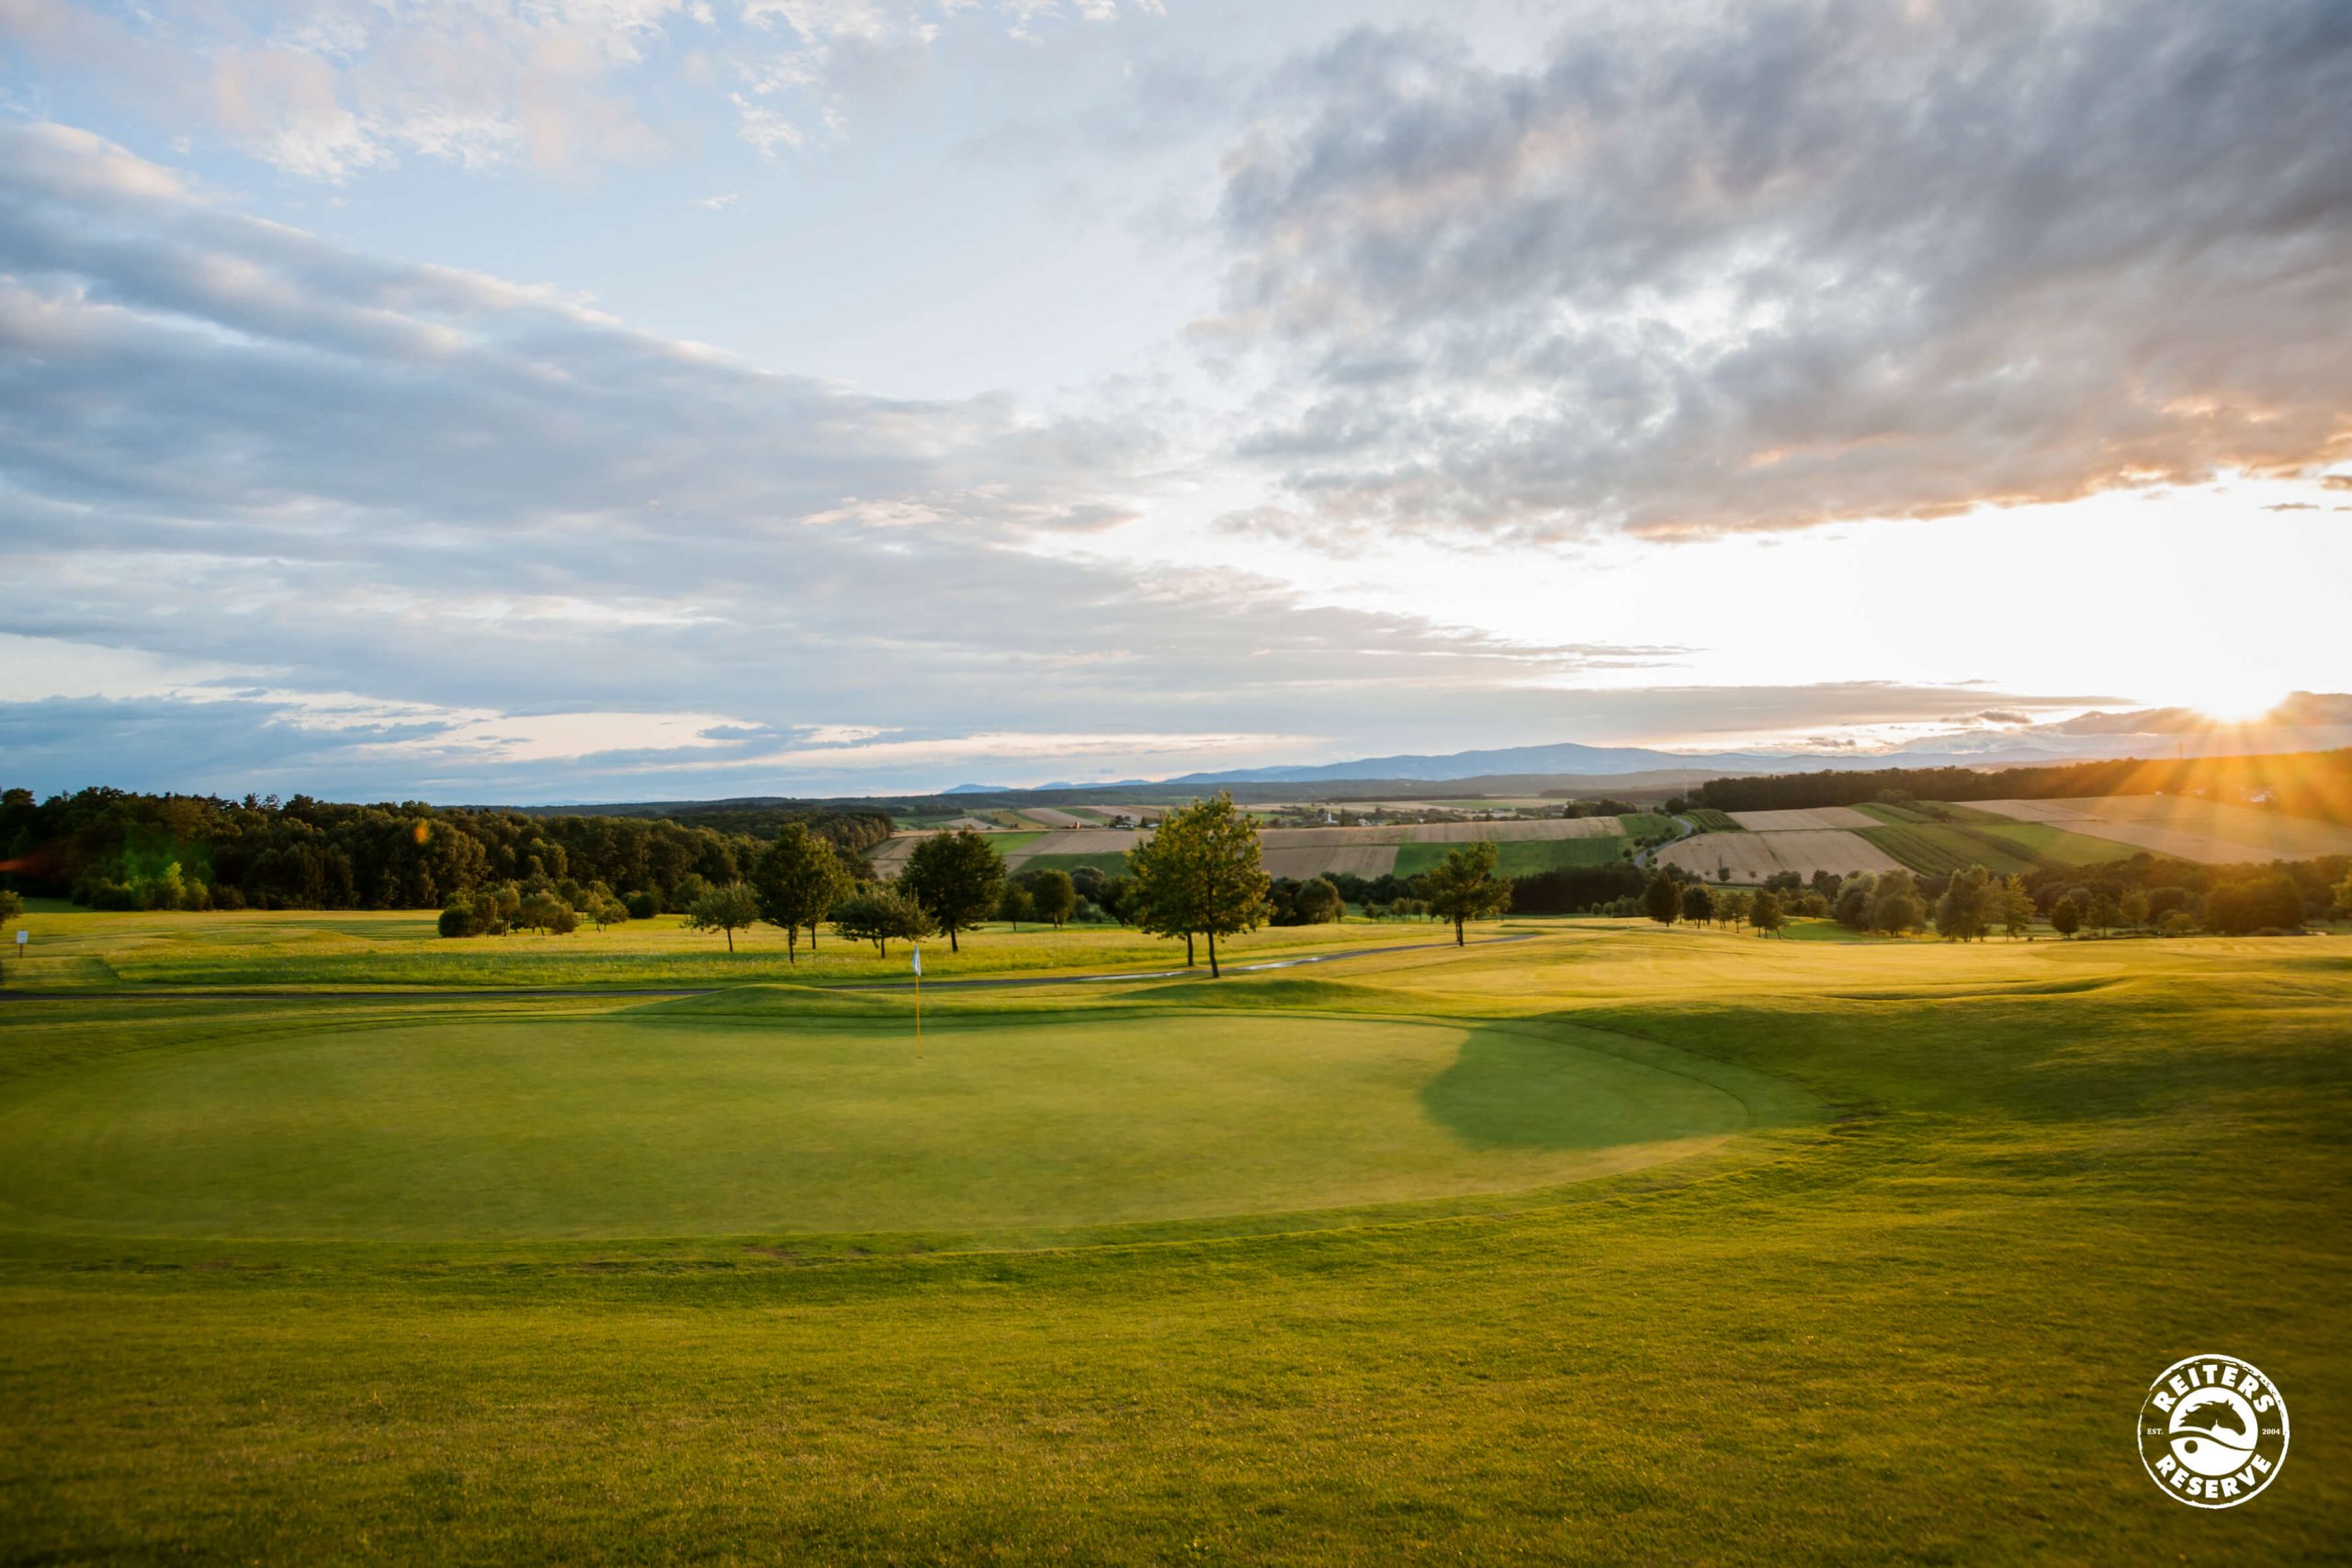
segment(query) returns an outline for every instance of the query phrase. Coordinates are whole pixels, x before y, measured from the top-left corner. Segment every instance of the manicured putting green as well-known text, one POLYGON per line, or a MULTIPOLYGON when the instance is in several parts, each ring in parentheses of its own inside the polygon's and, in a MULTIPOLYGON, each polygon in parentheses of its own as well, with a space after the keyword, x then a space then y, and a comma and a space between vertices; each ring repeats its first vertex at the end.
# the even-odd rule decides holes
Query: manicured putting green
POLYGON ((1747 1106, 1725 1089, 1521 1027, 1259 1015, 1034 1015, 930 1028, 919 1063, 905 1025, 681 1021, 656 1009, 615 1016, 436 1020, 199 1043, 126 1055, 24 1083, 0 1109, 0 1226, 38 1232, 164 1237, 509 1240, 1053 1227, 1290 1212, 1531 1189, 1634 1168, 1703 1150, 1747 1123, 1747 1106))

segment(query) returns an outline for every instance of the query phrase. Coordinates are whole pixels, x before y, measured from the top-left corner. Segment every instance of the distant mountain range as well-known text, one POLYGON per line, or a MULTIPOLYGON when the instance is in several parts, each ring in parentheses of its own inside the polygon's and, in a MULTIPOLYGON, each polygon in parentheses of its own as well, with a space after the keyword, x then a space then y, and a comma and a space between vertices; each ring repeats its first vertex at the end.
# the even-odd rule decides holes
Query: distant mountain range
POLYGON ((1190 773, 1160 784, 1329 783, 1371 779, 1431 782, 1502 775, 1577 775, 1587 778, 1637 774, 1724 774, 1957 766, 1982 769, 2140 756, 2273 753, 2352 746, 2352 694, 2295 693, 2261 721, 2223 726, 2180 707, 2091 714, 2051 724, 1959 730, 1875 751, 1731 751, 1685 753, 1637 747, 1601 747, 1568 742, 1438 754, 1404 754, 1316 765, 1283 765, 1190 773))

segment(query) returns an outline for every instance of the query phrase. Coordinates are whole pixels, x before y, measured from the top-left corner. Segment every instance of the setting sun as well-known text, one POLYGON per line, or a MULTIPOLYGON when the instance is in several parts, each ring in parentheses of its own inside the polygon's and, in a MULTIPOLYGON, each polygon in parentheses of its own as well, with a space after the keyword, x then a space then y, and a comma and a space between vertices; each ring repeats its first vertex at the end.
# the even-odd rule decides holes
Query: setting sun
POLYGON ((2182 704, 2219 724, 2246 724, 2262 718, 2280 705, 2287 694, 2275 676, 2263 672, 2222 671, 2202 671, 2182 704))

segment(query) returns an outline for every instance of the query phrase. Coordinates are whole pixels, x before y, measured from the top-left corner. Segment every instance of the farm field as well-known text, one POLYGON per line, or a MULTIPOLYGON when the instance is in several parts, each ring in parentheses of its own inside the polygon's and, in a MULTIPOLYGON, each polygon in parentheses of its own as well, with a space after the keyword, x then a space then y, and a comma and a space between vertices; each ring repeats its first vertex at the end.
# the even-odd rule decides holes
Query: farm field
POLYGON ((1979 810, 2020 821, 2057 826, 2066 831, 2126 846, 2113 858, 2125 858, 2135 849, 2207 863, 2231 863, 2352 853, 2352 827, 2179 796, 2141 795, 2047 800, 1992 800, 1974 803, 1979 810))
POLYGON ((1989 817, 1982 823, 1922 821, 1875 826, 1860 835, 1914 871, 1932 874, 1959 871, 1978 863, 1998 876, 2048 867, 2098 864, 2121 858, 2126 853, 2111 841, 2068 831, 2052 825, 2010 822, 1989 817))
MULTIPOLYGON (((1630 842, 1618 835, 1598 834, 1579 838, 1505 840, 1498 842, 1498 872, 1505 877, 1525 877, 1565 867, 1609 865, 1630 855, 1630 842)), ((1419 842, 1397 847, 1393 868, 1399 876, 1419 875, 1442 863, 1453 845, 1419 842)))
POLYGON ((1749 831, 1860 829, 1877 826, 1875 819, 1852 807, 1832 807, 1806 809, 1747 811, 1727 813, 1737 826, 1749 831))
POLYGON ((1840 830, 1705 832, 1665 846, 1657 852, 1659 863, 1679 867, 1709 882, 1717 880, 1720 868, 1728 868, 1732 883, 1758 883, 1777 872, 1791 871, 1808 877, 1817 870, 1843 874, 1860 871, 1875 872, 1894 869, 1899 863, 1888 852, 1860 833, 1840 830))
MULTIPOLYGON (((2352 977, 2334 938, 2084 942, 1781 942, 1636 922, 1575 920, 1480 927, 1528 941, 1362 955, 1307 972, 930 995, 920 1066, 905 996, 763 985, 697 998, 0 1002, 0 1553, 9 1560, 1402 1562, 2129 1563, 2340 1561, 2352 1494, 2352 1438, 2324 1414, 2352 1402, 2344 1124, 2352 1104, 2352 977), (2141 1470, 2132 1421, 2154 1373, 2202 1347, 2245 1356, 2280 1382, 2300 1419, 2280 1480, 2247 1508, 2205 1517, 2163 1502, 2141 1470), (2230 1262, 2182 1291, 2180 1244, 2225 1227, 2230 1262)), ((81 937, 94 963, 132 964, 101 928, 81 937)), ((152 917, 85 915, 143 944, 152 917)))

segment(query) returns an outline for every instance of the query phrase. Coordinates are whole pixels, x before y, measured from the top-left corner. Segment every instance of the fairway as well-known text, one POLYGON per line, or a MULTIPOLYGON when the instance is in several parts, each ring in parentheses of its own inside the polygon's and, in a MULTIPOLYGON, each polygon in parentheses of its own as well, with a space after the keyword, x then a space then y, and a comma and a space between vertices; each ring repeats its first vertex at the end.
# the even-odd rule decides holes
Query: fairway
POLYGON ((1748 1124, 1749 1108, 1695 1060, 1667 1071, 1610 1054, 1612 1037, 1588 1031, 1257 1014, 1036 1015, 934 1025, 918 1061, 909 1023, 715 1019, 659 1005, 599 1016, 411 1019, 343 1027, 288 1027, 98 1057, 0 1096, 0 1229, 95 1235, 435 1241, 951 1230, 981 1234, 1394 1203, 1555 1185, 1700 1153, 1748 1124))
MULTIPOLYGON (((7 1001, 0 1024, 0 1552, 10 1560, 1162 1562, 2340 1562, 2352 1367, 2342 1331, 2351 970, 2341 937, 2065 942, 1782 942, 1639 921, 1514 922, 1528 941, 1368 950, 1317 969, 927 996, 921 1063, 906 995, 765 983, 682 999, 90 998, 7 1001), (2182 1534, 2140 1466, 2132 1424, 2150 1376, 2200 1347, 2250 1358, 2296 1401, 2295 1450, 2278 1484, 2209 1540, 2182 1534)), ((76 916, 82 960, 116 968, 180 928, 148 917, 76 916)), ((1077 931, 967 942, 968 964, 1099 951, 1077 931)), ((222 950, 241 933, 283 941, 284 918, 218 918, 222 950)))

